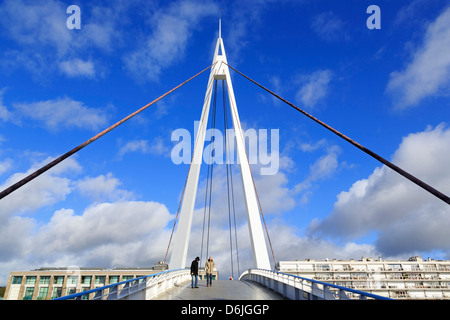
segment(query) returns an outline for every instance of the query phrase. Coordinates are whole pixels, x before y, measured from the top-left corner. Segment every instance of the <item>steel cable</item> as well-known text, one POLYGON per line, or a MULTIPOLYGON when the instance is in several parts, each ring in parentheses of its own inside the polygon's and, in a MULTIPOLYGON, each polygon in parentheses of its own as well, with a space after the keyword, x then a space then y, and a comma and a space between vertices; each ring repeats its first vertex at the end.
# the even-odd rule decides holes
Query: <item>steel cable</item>
POLYGON ((242 76, 285 103, 314 121, 348 142, 364 152, 382 163, 417 185, 424 189, 443 201, 450 205, 450 197, 447 196, 409 173, 385 159, 374 152, 366 148, 361 145, 338 131, 320 120, 311 115, 305 111, 294 105, 260 84, 234 68, 228 64, 226 65, 242 76))

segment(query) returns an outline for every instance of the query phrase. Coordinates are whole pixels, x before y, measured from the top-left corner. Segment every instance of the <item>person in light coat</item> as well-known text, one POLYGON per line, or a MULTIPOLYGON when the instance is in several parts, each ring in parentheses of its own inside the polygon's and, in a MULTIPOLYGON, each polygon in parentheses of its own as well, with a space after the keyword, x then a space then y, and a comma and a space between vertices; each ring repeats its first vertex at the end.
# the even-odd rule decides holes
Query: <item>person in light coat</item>
POLYGON ((210 256, 205 265, 206 276, 207 282, 207 287, 210 286, 212 286, 212 274, 215 267, 215 263, 211 257, 210 256))

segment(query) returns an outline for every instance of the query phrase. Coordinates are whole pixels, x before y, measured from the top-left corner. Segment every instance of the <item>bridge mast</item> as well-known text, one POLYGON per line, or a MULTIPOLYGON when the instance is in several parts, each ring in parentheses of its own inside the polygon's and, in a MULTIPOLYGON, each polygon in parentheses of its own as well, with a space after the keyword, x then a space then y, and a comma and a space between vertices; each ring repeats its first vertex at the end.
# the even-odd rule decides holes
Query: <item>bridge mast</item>
POLYGON ((250 237, 253 253, 255 267, 263 269, 271 269, 263 230, 255 188, 250 167, 245 148, 245 142, 240 122, 233 88, 232 84, 223 42, 221 35, 221 19, 219 19, 219 37, 217 41, 213 61, 214 65, 211 70, 209 78, 195 144, 193 157, 187 180, 181 209, 179 223, 174 238, 174 244, 169 265, 170 269, 185 268, 193 214, 204 144, 214 80, 226 80, 232 118, 236 139, 237 154, 240 166, 242 180, 244 188, 244 193, 250 237))

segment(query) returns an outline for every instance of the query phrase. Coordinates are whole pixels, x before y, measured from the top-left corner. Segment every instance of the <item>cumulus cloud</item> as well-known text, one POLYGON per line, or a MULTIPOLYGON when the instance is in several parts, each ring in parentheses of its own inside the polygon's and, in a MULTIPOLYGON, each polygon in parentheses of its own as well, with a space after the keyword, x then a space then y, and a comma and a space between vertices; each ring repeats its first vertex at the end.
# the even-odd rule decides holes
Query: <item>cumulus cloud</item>
POLYGON ((89 60, 88 61, 84 61, 76 57, 75 59, 63 61, 59 64, 60 71, 70 77, 77 77, 84 76, 90 78, 95 77, 95 68, 93 62, 89 60))
POLYGON ((336 241, 326 240, 322 238, 305 236, 299 236, 297 231, 294 227, 280 223, 275 223, 269 227, 274 236, 272 241, 277 260, 291 260, 336 258, 337 259, 353 259, 363 257, 375 257, 380 255, 373 244, 359 244, 350 241, 339 245, 336 241))
POLYGON ((151 19, 153 26, 153 32, 143 41, 143 46, 128 54, 123 58, 127 69, 133 74, 148 80, 157 80, 164 69, 176 62, 176 60, 182 58, 187 47, 190 38, 194 30, 199 27, 199 21, 203 18, 212 15, 216 15, 218 11, 215 4, 207 2, 193 1, 188 0, 173 3, 166 9, 157 11, 151 19))
POLYGON ((96 177, 86 177, 80 180, 75 185, 82 195, 98 202, 107 200, 112 201, 121 201, 133 198, 133 194, 126 190, 118 188, 121 184, 121 182, 118 178, 114 177, 112 173, 109 173, 105 175, 100 175, 96 177))
POLYGON ((338 17, 332 12, 324 12, 314 17, 311 26, 312 30, 322 39, 328 42, 332 42, 349 39, 346 29, 346 23, 338 17))
MULTIPOLYGON (((338 158, 341 151, 340 147, 334 145, 326 148, 326 154, 320 157, 311 165, 310 165, 308 177, 303 181, 295 185, 294 192, 296 193, 303 194, 301 201, 303 203, 307 203, 312 192, 311 189, 314 184, 325 179, 330 177, 338 170, 339 164, 338 158)), ((300 146, 303 151, 312 152, 321 146, 326 142, 323 140, 321 140, 313 145, 309 144, 303 144, 300 146)))
POLYGON ((119 155, 122 156, 130 152, 140 152, 145 154, 166 155, 170 155, 170 151, 169 147, 165 145, 161 137, 157 137, 151 143, 147 140, 133 140, 128 142, 119 149, 119 155))
MULTIPOLYGON (((81 168, 79 164, 73 159, 66 159, 62 163, 39 176, 29 183, 18 189, 6 197, 0 200, 1 211, 0 212, 0 219, 6 219, 12 214, 16 215, 27 212, 33 212, 41 208, 58 202, 64 200, 67 195, 71 193, 72 189, 71 180, 64 175, 79 172, 81 168)), ((35 164, 26 172, 13 174, 0 188, 3 190, 27 176, 52 160, 51 158, 47 158, 46 160, 35 164)))
MULTIPOLYGON (((376 247, 381 253, 390 255, 415 253, 419 251, 450 250, 448 232, 450 225, 450 210, 448 205, 386 167, 378 167, 368 178, 356 181, 348 191, 344 191, 339 194, 332 213, 324 219, 313 221, 309 227, 310 234, 329 236, 346 240, 357 239, 375 232, 377 234, 376 247)), ((450 160, 450 130, 442 124, 434 128, 429 128, 425 131, 408 135, 404 139, 393 157, 392 162, 446 194, 450 194, 449 184, 450 178, 450 172, 447 167, 450 160)))
POLYGON ((329 70, 320 70, 312 73, 312 74, 302 77, 302 84, 296 95, 296 101, 300 104, 310 108, 314 107, 317 103, 327 95, 329 88, 329 84, 332 78, 332 72, 329 70))
POLYGON ((0 120, 6 121, 10 121, 12 117, 12 115, 10 111, 8 109, 3 103, 3 96, 6 90, 6 88, 4 88, 0 90, 0 120))
POLYGON ((450 46, 450 7, 447 7, 435 21, 429 24, 425 33, 421 46, 417 48, 413 55, 411 60, 404 70, 392 72, 387 86, 387 90, 394 98, 396 108, 403 109, 416 106, 425 98, 444 94, 447 95, 450 88, 450 57, 447 53, 450 46))
POLYGON ((12 166, 12 160, 8 158, 2 161, 0 161, 0 175, 9 170, 12 166))
POLYGON ((56 0, 40 0, 36 1, 6 0, 0 5, 1 25, 5 35, 17 44, 17 49, 13 47, 5 52, 2 61, 3 67, 9 71, 20 68, 28 70, 38 80, 46 79, 46 75, 56 72, 61 72, 69 77, 83 77, 92 78, 96 76, 96 67, 93 61, 81 57, 87 54, 93 49, 98 49, 106 53, 110 52, 115 44, 120 43, 120 34, 117 30, 123 20, 119 15, 124 12, 126 6, 123 1, 115 3, 114 10, 107 7, 87 6, 82 6, 82 21, 81 30, 69 30, 66 26, 66 19, 70 16, 65 12, 69 4, 56 0))
POLYGON ((50 46, 55 47, 59 55, 65 54, 70 48, 72 41, 71 34, 66 26, 66 7, 62 2, 53 0, 47 1, 41 1, 25 2, 21 0, 15 1, 5 0, 0 7, 0 11, 3 18, 1 22, 10 37, 22 45, 31 45, 50 46))
POLYGON ((18 103, 14 104, 14 108, 21 117, 32 119, 42 124, 48 129, 54 131, 60 131, 61 129, 82 128, 96 131, 105 126, 109 118, 105 110, 87 107, 83 102, 77 101, 67 97, 49 100, 29 103, 18 103))
POLYGON ((90 252, 107 250, 101 254, 104 260, 108 260, 108 266, 120 264, 129 266, 140 261, 146 261, 150 264, 155 262, 150 258, 161 259, 161 253, 164 252, 164 247, 155 247, 162 244, 162 240, 167 240, 168 238, 163 239, 166 234, 164 230, 172 217, 165 206, 156 202, 132 201, 112 203, 102 203, 88 207, 81 215, 76 215, 73 209, 62 209, 55 212, 49 223, 41 228, 38 235, 35 239, 35 247, 40 249, 41 256, 76 255, 83 256, 77 259, 79 263, 88 264, 90 260, 95 259, 90 252), (145 246, 149 246, 153 255, 142 257, 150 250, 138 251, 145 246), (123 251, 124 248, 133 249, 134 259, 127 261, 132 253, 123 251), (117 250, 108 250, 113 248, 117 250))

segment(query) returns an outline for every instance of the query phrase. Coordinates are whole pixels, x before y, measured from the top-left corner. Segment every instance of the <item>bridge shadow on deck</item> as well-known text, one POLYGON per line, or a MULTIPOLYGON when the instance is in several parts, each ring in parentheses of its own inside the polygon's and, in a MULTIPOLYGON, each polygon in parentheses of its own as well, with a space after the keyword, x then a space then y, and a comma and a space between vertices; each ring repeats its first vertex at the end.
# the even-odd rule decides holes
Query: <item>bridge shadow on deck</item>
POLYGON ((154 298, 153 300, 286 300, 283 296, 255 282, 250 281, 228 280, 214 280, 212 287, 206 287, 206 281, 199 281, 198 288, 191 288, 191 282, 189 281, 177 285, 154 298))

